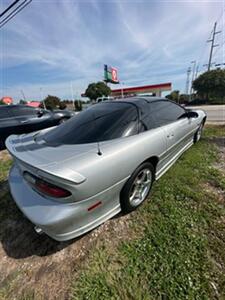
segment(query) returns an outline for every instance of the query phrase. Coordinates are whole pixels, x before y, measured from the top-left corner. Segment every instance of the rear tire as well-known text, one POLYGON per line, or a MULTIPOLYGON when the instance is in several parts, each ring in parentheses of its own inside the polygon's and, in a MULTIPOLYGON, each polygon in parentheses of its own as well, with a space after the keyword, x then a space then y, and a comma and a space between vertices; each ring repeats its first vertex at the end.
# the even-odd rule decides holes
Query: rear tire
POLYGON ((120 196, 120 200, 122 211, 126 213, 130 212, 134 210, 144 202, 148 196, 152 186, 152 184, 154 180, 155 170, 152 164, 148 162, 142 164, 137 168, 129 179, 124 186, 121 192, 120 196))
POLYGON ((62 118, 61 120, 60 118, 59 124, 61 124, 67 121, 67 118, 62 118))
POLYGON ((204 125, 204 123, 202 122, 194 136, 194 143, 198 142, 201 138, 204 125))

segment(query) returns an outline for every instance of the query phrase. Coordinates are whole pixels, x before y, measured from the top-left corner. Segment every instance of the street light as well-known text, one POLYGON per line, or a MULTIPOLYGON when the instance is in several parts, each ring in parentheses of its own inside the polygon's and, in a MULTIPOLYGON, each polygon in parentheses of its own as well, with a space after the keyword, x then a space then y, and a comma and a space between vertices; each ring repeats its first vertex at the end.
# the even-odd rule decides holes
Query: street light
POLYGON ((40 86, 40 96, 43 103, 44 109, 46 109, 45 101, 44 101, 42 93, 42 88, 40 86))
POLYGON ((125 83, 121 82, 121 98, 125 98, 124 97, 123 84, 125 83))

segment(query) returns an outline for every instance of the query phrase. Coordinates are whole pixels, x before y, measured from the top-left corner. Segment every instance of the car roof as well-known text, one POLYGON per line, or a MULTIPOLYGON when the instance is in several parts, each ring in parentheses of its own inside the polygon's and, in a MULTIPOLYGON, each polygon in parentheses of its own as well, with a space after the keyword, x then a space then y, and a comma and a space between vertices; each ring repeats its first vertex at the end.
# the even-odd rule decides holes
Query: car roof
POLYGON ((153 96, 137 96, 135 97, 129 97, 121 99, 117 99, 113 100, 104 101, 104 103, 110 103, 108 104, 119 103, 129 103, 134 105, 139 108, 148 107, 149 104, 153 102, 161 100, 166 101, 170 101, 166 98, 153 96))
MULTIPOLYGON (((126 103, 135 106, 140 112, 140 118, 142 119, 146 117, 149 113, 149 109, 150 105, 149 104, 153 102, 161 100, 166 101, 168 101, 168 99, 160 97, 150 96, 144 96, 146 97, 141 96, 137 97, 128 97, 123 99, 115 100, 103 101, 105 102, 103 103, 114 104, 112 105, 121 103, 122 104, 126 103)), ((101 105, 103 102, 101 102, 96 105, 101 105)))
POLYGON ((106 101, 103 103, 129 103, 134 105, 143 112, 148 108, 150 103, 153 102, 161 100, 168 101, 168 99, 160 97, 150 96, 138 96, 136 97, 128 97, 123 99, 113 100, 106 101))
POLYGON ((139 107, 143 107, 143 105, 147 105, 152 102, 160 100, 164 100, 168 101, 167 100, 166 98, 151 96, 142 96, 138 97, 134 97, 126 98, 121 101, 126 102, 130 102, 135 104, 139 107))

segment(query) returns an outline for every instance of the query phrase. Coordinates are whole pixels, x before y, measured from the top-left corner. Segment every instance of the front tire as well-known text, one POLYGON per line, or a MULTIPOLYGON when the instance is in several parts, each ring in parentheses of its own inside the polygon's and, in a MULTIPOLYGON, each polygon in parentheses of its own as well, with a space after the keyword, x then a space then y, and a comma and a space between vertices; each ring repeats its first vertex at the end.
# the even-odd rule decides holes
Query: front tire
POLYGON ((120 199, 121 207, 123 212, 127 213, 132 211, 134 210, 143 203, 148 196, 151 189, 154 178, 155 170, 152 164, 148 162, 142 164, 137 168, 129 179, 126 183, 121 192, 120 199))
POLYGON ((201 138, 203 130, 204 124, 203 122, 202 122, 194 136, 194 143, 198 142, 201 138))

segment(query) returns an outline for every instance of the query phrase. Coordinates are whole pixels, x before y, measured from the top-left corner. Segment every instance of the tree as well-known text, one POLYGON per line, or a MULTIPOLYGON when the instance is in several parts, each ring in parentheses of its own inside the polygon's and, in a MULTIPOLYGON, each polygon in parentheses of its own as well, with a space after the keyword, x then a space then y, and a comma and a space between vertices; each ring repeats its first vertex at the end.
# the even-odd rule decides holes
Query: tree
POLYGON ((27 101, 22 99, 20 99, 19 104, 23 104, 23 105, 27 104, 27 101))
MULTIPOLYGON (((51 110, 56 108, 59 107, 60 103, 60 101, 61 101, 59 97, 51 95, 48 95, 44 100, 44 101, 46 108, 51 110)), ((44 108, 43 101, 40 106, 42 108, 44 108)))
POLYGON ((166 98, 171 100, 175 102, 179 102, 179 90, 175 90, 171 92, 171 93, 166 96, 166 98))
POLYGON ((67 108, 67 106, 65 102, 60 102, 59 105, 59 109, 63 110, 67 108))
POLYGON ((189 101, 189 95, 185 94, 180 94, 179 97, 179 103, 182 104, 187 104, 189 101))
POLYGON ((82 101, 80 100, 75 100, 74 104, 75 106, 75 110, 78 111, 82 111, 82 101))
POLYGON ((196 79, 195 79, 193 83, 193 87, 197 92, 198 96, 209 101, 210 103, 217 101, 221 102, 221 103, 225 101, 225 70, 219 69, 214 70, 208 71, 202 74, 196 79))
POLYGON ((92 100, 96 100, 98 97, 105 96, 109 96, 111 93, 111 89, 103 82, 96 82, 98 83, 93 83, 89 84, 85 92, 85 94, 88 98, 92 100))

